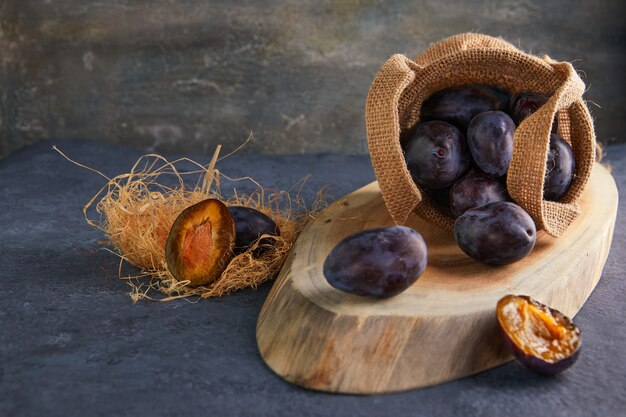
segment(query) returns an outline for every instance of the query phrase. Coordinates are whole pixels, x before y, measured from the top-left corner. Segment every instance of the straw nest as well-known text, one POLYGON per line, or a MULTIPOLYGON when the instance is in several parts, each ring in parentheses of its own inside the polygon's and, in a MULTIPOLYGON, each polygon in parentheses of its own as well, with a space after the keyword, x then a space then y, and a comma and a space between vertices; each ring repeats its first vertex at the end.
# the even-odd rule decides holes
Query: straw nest
POLYGON ((54 148, 70 161, 106 178, 107 182, 102 188, 82 209, 88 224, 103 231, 108 239, 109 250, 120 258, 119 277, 127 281, 132 289, 129 294, 134 302, 143 299, 165 301, 189 297, 204 298, 220 296, 249 287, 253 288, 275 276, 284 262, 297 236, 306 222, 311 217, 324 205, 321 191, 308 209, 299 195, 306 178, 302 180, 288 192, 274 192, 263 188, 250 177, 234 179, 225 176, 215 167, 220 150, 218 146, 209 165, 205 166, 185 157, 172 161, 156 154, 143 155, 128 173, 109 178, 100 172, 72 160, 59 150, 54 148), (218 280, 206 286, 191 286, 188 281, 177 281, 168 270, 165 252, 165 243, 171 227, 178 215, 186 208, 208 198, 218 198, 227 205, 245 206, 259 210, 273 219, 281 231, 281 236, 263 236, 248 250, 233 257, 218 280), (251 194, 240 194, 235 187, 230 198, 224 198, 220 189, 222 178, 235 182, 242 181, 252 182, 256 189, 251 194), (252 256, 260 243, 268 246, 259 257, 252 256), (194 166, 192 170, 179 169, 181 165, 194 166), (134 266, 131 272, 126 272, 128 263, 134 266), (98 215, 93 218, 93 208, 98 215), (268 238, 274 243, 268 245, 268 238))

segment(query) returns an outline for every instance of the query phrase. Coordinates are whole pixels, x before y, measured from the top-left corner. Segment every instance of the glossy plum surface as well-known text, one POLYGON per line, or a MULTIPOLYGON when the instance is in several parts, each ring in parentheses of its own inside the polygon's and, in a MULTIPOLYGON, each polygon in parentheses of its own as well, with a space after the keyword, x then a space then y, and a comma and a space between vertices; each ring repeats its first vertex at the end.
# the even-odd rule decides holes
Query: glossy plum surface
POLYGON ((548 97, 537 93, 527 92, 515 94, 511 97, 509 109, 509 113, 516 125, 519 125, 526 117, 535 112, 548 101, 548 97))
MULTIPOLYGON (((228 209, 234 221, 236 233, 235 246, 235 251, 240 252, 248 248, 263 235, 271 235, 276 236, 280 235, 280 231, 275 222, 270 217, 259 211, 249 207, 237 206, 230 206, 228 209)), ((272 243, 268 241, 267 243, 272 243)))
POLYGON ((581 333, 578 327, 567 317, 560 312, 536 301, 527 296, 506 295, 498 303, 496 309, 497 320, 502 333, 505 345, 518 360, 533 371, 544 374, 551 375, 561 372, 575 363, 579 355, 581 346, 581 333))
POLYGON ((532 250, 536 241, 536 227, 530 215, 517 205, 510 202, 495 202, 468 210, 456 219, 454 226, 454 236, 459 246, 466 254, 474 259, 487 264, 496 265, 506 265, 517 261, 528 255, 532 250))
POLYGON ((453 124, 465 131, 473 117, 482 112, 499 110, 500 111, 506 111, 508 107, 509 95, 505 92, 497 88, 483 85, 469 85, 444 89, 436 92, 429 97, 422 105, 420 115, 420 120, 424 121, 437 120, 442 120, 453 124))
MULTIPOLYGON (((509 114, 517 126, 527 117, 531 114, 535 112, 548 101, 549 97, 541 94, 529 92, 521 93, 511 96, 509 108, 509 114)), ((558 116, 555 115, 553 122, 551 131, 554 133, 558 133, 558 116)))
POLYGON ((404 148, 406 163, 414 181, 425 188, 434 189, 444 188, 453 184, 469 167, 471 159, 463 133, 456 127, 446 122, 440 121, 432 121, 418 124, 404 144, 404 148))
POLYGON ((470 123, 468 128, 467 139, 469 149, 476 165, 485 173, 495 176, 502 176, 506 174, 513 154, 513 144, 514 134, 516 126, 512 119, 506 113, 499 111, 491 111, 481 113, 475 116, 470 123))
POLYGON ((449 195, 449 206, 455 218, 458 217, 471 208, 479 207, 489 203, 509 200, 505 183, 501 179, 497 179, 476 169, 471 169, 465 174, 451 187, 449 195))
POLYGON ((325 260, 323 267, 323 273, 330 285, 336 288, 356 295, 383 298, 394 296, 405 290, 415 282, 425 271, 427 264, 427 248, 423 238, 418 232, 402 225, 365 230, 351 235, 339 242, 332 250, 325 260))
POLYGON ((549 150, 546 165, 546 173, 544 183, 544 199, 553 201, 557 201, 566 193, 570 186, 575 174, 575 160, 572 148, 562 137, 557 134, 552 133, 550 139, 549 150))

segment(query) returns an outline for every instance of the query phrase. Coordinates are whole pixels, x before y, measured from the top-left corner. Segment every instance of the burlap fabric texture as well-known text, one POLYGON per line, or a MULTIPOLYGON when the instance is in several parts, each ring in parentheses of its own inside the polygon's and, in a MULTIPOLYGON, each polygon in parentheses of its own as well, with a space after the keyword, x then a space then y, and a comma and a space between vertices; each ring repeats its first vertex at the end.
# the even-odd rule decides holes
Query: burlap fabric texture
POLYGON ((586 87, 570 63, 555 61, 546 56, 539 57, 522 52, 506 41, 481 34, 468 33, 454 36, 432 45, 413 61, 400 54, 393 55, 381 68, 371 85, 366 104, 366 122, 369 151, 383 197, 392 218, 397 224, 404 224, 412 212, 443 229, 452 229, 454 220, 430 201, 427 195, 413 181, 406 165, 400 143, 400 132, 419 122, 421 103, 433 93, 444 88, 473 83, 496 86, 511 93, 534 92, 550 96, 548 102, 522 122, 515 131, 513 154, 507 177, 507 188, 512 198, 531 215, 538 227, 554 237, 559 237, 582 211, 577 202, 588 180, 595 158, 595 135, 592 120, 586 105, 581 98, 586 87), (543 188, 551 127, 554 116, 558 114, 560 134, 572 145, 576 162, 576 173, 568 192, 557 202, 543 200, 543 188))

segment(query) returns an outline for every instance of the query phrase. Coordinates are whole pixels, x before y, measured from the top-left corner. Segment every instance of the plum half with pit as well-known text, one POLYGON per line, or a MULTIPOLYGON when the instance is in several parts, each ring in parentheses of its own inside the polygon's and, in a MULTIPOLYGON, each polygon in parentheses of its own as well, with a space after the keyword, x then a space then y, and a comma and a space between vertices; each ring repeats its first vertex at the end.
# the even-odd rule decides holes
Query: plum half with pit
POLYGON ((518 261, 528 255, 532 250, 536 241, 536 227, 530 215, 519 206, 510 202, 495 202, 468 210, 456 219, 454 226, 454 236, 460 248, 470 257, 481 262, 492 265, 505 265, 518 261))
POLYGON ((420 117, 421 121, 442 120, 451 123, 464 130, 466 130, 472 118, 477 114, 488 111, 506 111, 508 106, 509 96, 507 93, 497 88, 490 86, 474 84, 448 88, 435 92, 423 102, 420 113, 420 117))
POLYGON ((202 285, 211 283, 219 278, 232 257, 235 243, 235 223, 226 206, 220 201, 216 199, 206 199, 183 210, 178 216, 170 230, 166 243, 166 259, 168 268, 172 275, 179 281, 189 281, 190 285, 202 285))
POLYGON ((546 165, 546 171, 544 183, 544 199, 554 201, 559 200, 568 190, 574 177, 575 171, 575 160, 573 151, 571 147, 562 137, 557 134, 552 133, 550 136, 549 149, 546 165))
POLYGON ((470 152, 476 164, 483 172, 497 177, 503 176, 507 173, 513 154, 513 148, 514 134, 516 127, 510 116, 503 112, 499 111, 491 111, 481 113, 474 117, 469 125, 467 133, 467 139, 470 152))
POLYGON ((335 288, 356 295, 377 298, 387 298, 401 293, 413 284, 425 271, 427 264, 427 248, 424 240, 420 233, 408 227, 402 226, 392 226, 365 230, 351 235, 339 242, 330 252, 323 265, 323 272, 329 284, 335 288))
POLYGON ((518 360, 533 371, 544 374, 553 375, 563 371, 575 363, 580 353, 581 341, 581 331, 569 318, 558 311, 538 302, 527 296, 507 295, 498 301, 496 309, 497 321, 502 332, 505 345, 518 360))
POLYGON ((453 184, 469 167, 471 159, 467 146, 465 137, 461 131, 453 125, 443 121, 432 121, 417 124, 411 135, 404 144, 405 159, 413 180, 424 188, 435 189, 445 188, 453 184))

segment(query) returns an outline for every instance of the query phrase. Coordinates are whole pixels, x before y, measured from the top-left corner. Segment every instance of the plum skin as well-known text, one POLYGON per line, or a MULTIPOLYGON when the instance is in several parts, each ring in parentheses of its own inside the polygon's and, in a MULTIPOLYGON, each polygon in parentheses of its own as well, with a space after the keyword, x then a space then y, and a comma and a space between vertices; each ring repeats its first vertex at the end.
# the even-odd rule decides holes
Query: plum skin
MULTIPOLYGON (((530 115, 535 112, 548 101, 549 97, 538 93, 528 92, 523 92, 511 96, 508 113, 511 117, 517 126, 526 118, 530 115)), ((552 125, 551 131, 554 133, 558 133, 558 115, 555 115, 552 125)))
POLYGON ((485 173, 498 177, 502 176, 506 174, 512 158, 513 152, 514 133, 516 128, 515 124, 509 115, 500 111, 491 111, 481 113, 474 117, 470 122, 467 133, 467 141, 470 152, 477 166, 485 173))
POLYGON ((549 148, 546 165, 546 172, 544 182, 544 199, 553 201, 557 201, 566 193, 570 186, 575 174, 575 158, 571 147, 562 137, 557 134, 551 133, 550 137, 549 148))
POLYGON ((519 125, 526 117, 535 112, 548 101, 548 97, 541 94, 530 92, 523 92, 511 96, 509 109, 510 109, 509 113, 516 125, 519 125))
POLYGON ((507 111, 510 98, 508 93, 495 87, 476 84, 463 85, 465 86, 452 87, 437 91, 427 98, 422 105, 420 113, 421 121, 442 120, 451 123, 465 131, 473 117, 481 112, 498 110, 501 111, 507 111))
POLYGON ((228 209, 234 221, 236 234, 235 239, 235 252, 240 252, 244 251, 251 246, 263 235, 280 236, 280 230, 277 226, 275 221, 263 213, 253 208, 241 206, 229 206, 228 209))
POLYGON ((432 121, 417 124, 413 130, 411 136, 405 140, 404 147, 405 159, 413 180, 424 188, 435 189, 445 188, 453 184, 469 167, 471 160, 464 135, 458 128, 444 121, 432 121))
POLYGON ((449 195, 449 206, 455 218, 460 216, 466 211, 472 208, 479 207, 489 203, 509 200, 505 184, 502 181, 480 171, 472 169, 463 176, 451 187, 449 195))
POLYGON ((532 250, 536 241, 536 227, 531 217, 519 206, 510 202, 495 202, 468 210, 462 215, 457 218, 454 224, 454 237, 462 251, 475 260, 491 265, 506 265, 517 261, 528 255, 532 250))
POLYGON ((377 298, 386 298, 394 296, 402 292, 412 285, 425 271, 427 264, 427 246, 421 234, 410 228, 403 226, 392 226, 365 230, 351 235, 339 242, 330 252, 323 265, 323 273, 329 284, 335 288, 356 295, 377 298))

